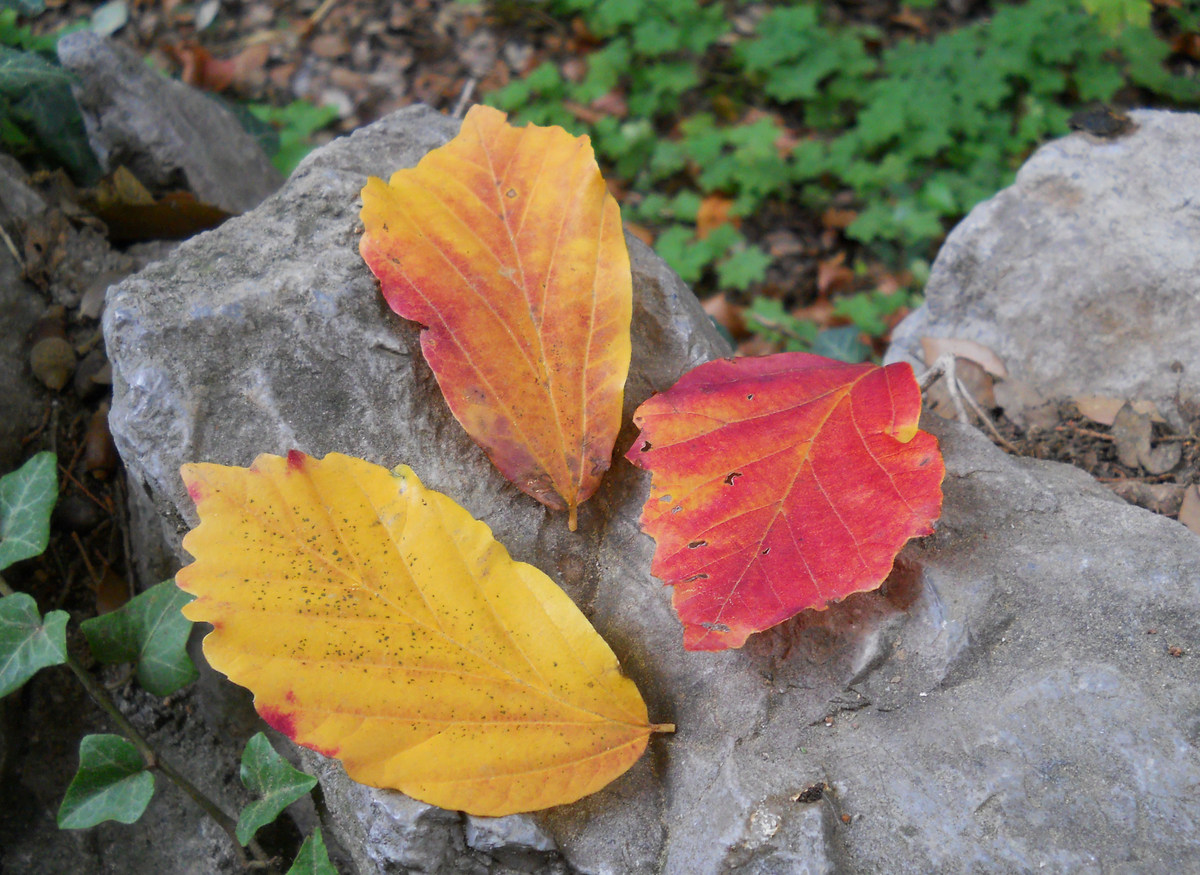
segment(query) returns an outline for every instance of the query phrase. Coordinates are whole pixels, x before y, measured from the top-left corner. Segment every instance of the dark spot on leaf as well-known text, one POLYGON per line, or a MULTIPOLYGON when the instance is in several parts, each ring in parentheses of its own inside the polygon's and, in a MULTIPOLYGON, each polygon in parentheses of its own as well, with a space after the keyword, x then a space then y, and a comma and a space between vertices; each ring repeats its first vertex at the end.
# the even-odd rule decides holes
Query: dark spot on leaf
POLYGON ((762 550, 760 555, 764 555, 764 556, 769 554, 771 550, 772 549, 768 546, 762 550))
POLYGON ((643 442, 640 452, 648 452, 651 448, 651 442, 647 440, 643 442))
POLYGON ((517 197, 518 193, 515 189, 510 188, 506 193, 507 198, 513 198, 517 197))
POLYGON ((918 467, 924 467, 928 465, 932 461, 932 457, 927 456, 918 463, 918 467))
POLYGON ((724 479, 724 483, 727 485, 733 485, 736 478, 742 476, 742 472, 735 472, 728 473, 724 479))
POLYGON ((752 400, 754 399, 754 395, 753 393, 749 393, 746 397, 747 400, 752 400))
POLYGON ((687 583, 703 579, 709 579, 709 575, 706 573, 699 573, 686 578, 681 582, 687 583))
POLYGON ((707 546, 707 541, 703 540, 696 540, 691 542, 687 545, 689 549, 693 549, 705 546, 707 546))

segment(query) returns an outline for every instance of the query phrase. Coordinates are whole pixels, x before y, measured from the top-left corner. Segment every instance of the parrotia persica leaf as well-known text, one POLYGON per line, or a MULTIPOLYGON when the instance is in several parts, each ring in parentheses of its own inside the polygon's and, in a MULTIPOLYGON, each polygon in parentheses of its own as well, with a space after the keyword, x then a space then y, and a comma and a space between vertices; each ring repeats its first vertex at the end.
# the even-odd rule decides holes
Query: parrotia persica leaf
POLYGON ((775 625, 806 609, 821 609, 851 593, 873 589, 885 579, 899 550, 909 538, 929 534, 941 508, 944 465, 934 436, 918 430, 921 396, 909 365, 846 364, 803 352, 714 361, 691 370, 670 389, 639 406, 633 421, 643 430, 626 458, 652 472, 651 493, 643 509, 642 528, 657 541, 651 572, 674 587, 673 602, 685 629, 684 644, 688 650, 716 650, 742 646, 748 635, 775 625))
POLYGON ((316 778, 292 767, 271 745, 265 734, 259 732, 245 746, 240 767, 240 775, 243 785, 258 797, 244 807, 239 817, 236 829, 238 841, 245 846, 261 827, 275 820, 286 807, 309 792, 318 783, 316 778))
POLYGON ((363 190, 361 251, 393 311, 426 327, 421 336, 422 349, 456 418, 507 478, 548 507, 568 510, 573 530, 576 506, 593 494, 610 461, 621 418, 623 391, 631 356, 632 280, 618 207, 602 179, 587 137, 575 138, 559 127, 511 127, 501 112, 483 105, 471 108, 456 139, 426 155, 415 168, 397 171, 388 182, 373 177, 363 190))
POLYGON ((131 662, 136 664, 138 680, 144 688, 155 695, 167 696, 196 679, 198 674, 185 649, 192 625, 180 612, 180 608, 191 600, 191 596, 179 590, 172 580, 159 583, 137 596, 115 611, 84 621, 81 626, 94 656, 103 663, 131 662))
POLYGON ((120 736, 109 734, 86 735, 80 742, 80 766, 66 792, 58 813, 57 824, 61 829, 84 829, 108 820, 131 824, 139 819, 152 797, 154 790, 154 777, 146 768, 142 755, 131 742, 120 736))
POLYGON ((496 816, 568 803, 599 789, 625 771, 640 755, 654 730, 634 683, 622 675, 616 657, 567 596, 540 570, 513 560, 485 526, 446 496, 424 488, 408 467, 393 471, 336 453, 319 460, 292 451, 286 459, 262 454, 249 469, 203 464, 185 465, 181 472, 201 519, 183 543, 196 560, 177 574, 178 586, 198 597, 182 610, 189 619, 214 624, 203 645, 210 664, 253 692, 257 709, 268 723, 300 744, 342 760, 350 776, 363 783, 393 788, 437 806, 496 816))

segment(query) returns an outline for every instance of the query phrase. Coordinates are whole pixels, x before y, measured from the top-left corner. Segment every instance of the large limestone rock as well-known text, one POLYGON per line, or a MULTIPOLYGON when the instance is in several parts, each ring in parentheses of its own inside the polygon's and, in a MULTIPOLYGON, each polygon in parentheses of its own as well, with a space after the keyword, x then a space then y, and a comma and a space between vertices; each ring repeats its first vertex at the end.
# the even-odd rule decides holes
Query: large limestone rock
MULTIPOLYGON (((337 762, 306 756, 322 782, 335 829, 362 872, 576 871, 601 873, 1081 871, 1109 866, 1139 872, 1189 860, 1200 845, 1199 693, 1192 649, 1200 638, 1200 540, 1175 523, 1121 503, 1075 468, 1008 458, 973 431, 953 424, 936 425, 947 459, 945 514, 936 535, 906 548, 888 585, 753 637, 740 652, 685 653, 666 590, 648 573, 653 544, 636 526, 649 477, 618 459, 597 496, 582 507, 578 534, 503 480, 452 419, 418 350, 416 328, 390 315, 357 253, 357 193, 368 174, 385 175, 452 137, 457 124, 421 107, 397 113, 310 156, 282 191, 250 214, 190 242, 112 292, 104 323, 116 381, 112 429, 132 474, 151 491, 174 538, 194 516, 176 469, 190 459, 246 465, 259 452, 347 452, 389 465, 402 462, 488 523, 517 559, 538 564, 581 605, 646 696, 653 720, 678 724, 676 735, 655 737, 642 761, 608 788, 580 802, 536 815, 489 820, 440 810, 348 781, 337 762)), ((625 412, 694 364, 724 351, 692 295, 656 257, 634 241, 634 358, 625 412)), ((618 449, 628 448, 635 433, 627 424, 618 449)))
POLYGON ((935 263, 925 291, 926 302, 895 330, 889 359, 922 360, 920 341, 925 336, 974 340, 998 353, 1019 391, 997 397, 1019 415, 1042 400, 1095 396, 1151 400, 1175 424, 1182 422, 1181 406, 1200 401, 1200 293, 1200 114, 1139 111, 1131 114, 1137 129, 1111 141, 1080 132, 1044 145, 1021 167, 1014 185, 976 207, 948 238, 935 263))

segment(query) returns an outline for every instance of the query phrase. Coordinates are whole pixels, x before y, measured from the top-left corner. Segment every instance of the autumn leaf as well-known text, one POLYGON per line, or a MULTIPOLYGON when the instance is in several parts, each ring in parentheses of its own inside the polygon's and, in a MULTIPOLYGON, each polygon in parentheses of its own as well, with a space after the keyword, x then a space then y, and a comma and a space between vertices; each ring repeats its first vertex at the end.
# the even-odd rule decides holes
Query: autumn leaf
POLYGON ((593 494, 611 461, 631 352, 632 279, 618 208, 599 172, 587 137, 574 138, 558 127, 511 127, 498 110, 476 105, 467 115, 457 138, 426 155, 415 168, 397 171, 387 183, 373 177, 363 190, 361 251, 393 311, 422 325, 421 347, 456 418, 505 476, 548 507, 569 510, 572 530, 577 505, 593 494))
POLYGON ((494 816, 564 804, 596 791, 627 770, 643 751, 651 731, 644 702, 613 654, 568 597, 537 568, 513 561, 487 528, 446 496, 424 488, 408 467, 394 470, 334 453, 320 461, 294 451, 285 458, 262 454, 249 469, 206 464, 186 464, 181 471, 201 521, 183 542, 196 561, 178 573, 178 586, 198 598, 182 610, 189 619, 213 624, 203 649, 211 665, 254 693, 256 708, 268 723, 300 744, 341 759, 352 779, 398 790, 436 806, 494 816))
POLYGON ((806 609, 821 609, 851 593, 873 589, 885 579, 901 546, 910 538, 930 533, 940 510, 944 466, 934 437, 918 430, 921 395, 909 365, 849 365, 807 353, 711 361, 692 370, 670 389, 640 405, 633 421, 643 430, 626 458, 652 472, 651 493, 643 508, 642 526, 657 542, 651 572, 674 587, 673 602, 685 628, 684 643, 688 650, 717 650, 741 646, 749 634, 771 627, 806 609))

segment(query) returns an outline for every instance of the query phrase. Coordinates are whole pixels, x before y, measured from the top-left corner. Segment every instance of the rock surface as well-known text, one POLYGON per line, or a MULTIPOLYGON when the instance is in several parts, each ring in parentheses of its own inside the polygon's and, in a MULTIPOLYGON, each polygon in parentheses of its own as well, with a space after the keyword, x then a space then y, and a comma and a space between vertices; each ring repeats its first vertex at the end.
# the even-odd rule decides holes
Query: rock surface
MULTIPOLYGON (((0 475, 13 470, 21 461, 21 438, 33 416, 38 387, 29 371, 28 356, 28 335, 43 309, 34 290, 24 281, 22 266, 4 243, 0 243, 0 332, 0 475)), ((0 225, 11 240, 17 226, 44 208, 40 198, 25 183, 25 174, 15 160, 6 155, 0 155, 0 225)))
MULTIPOLYGON (((177 474, 179 463, 198 460, 245 465, 261 452, 345 452, 390 465, 403 462, 490 525, 515 558, 539 565, 580 604, 647 698, 652 720, 678 724, 674 737, 655 737, 642 761, 608 788, 571 806, 496 821, 466 817, 348 781, 337 763, 306 752, 305 761, 320 777, 337 832, 362 873, 564 871, 627 873, 814 872, 1140 871, 1177 869, 1200 848, 1200 692, 1194 682, 1200 635, 1200 539, 1175 523, 1124 504, 1073 467, 1008 458, 975 432, 950 423, 935 423, 947 460, 945 513, 937 534, 907 547, 886 586, 754 636, 740 652, 685 653, 667 593, 648 572, 653 545, 636 526, 649 478, 618 459, 596 496, 581 508, 578 534, 501 478, 450 416, 418 351, 416 328, 390 315, 357 253, 356 195, 368 174, 386 175, 451 137, 457 124, 421 107, 401 111, 308 157, 281 192, 250 214, 188 243, 112 292, 104 323, 116 383, 112 430, 132 475, 149 487, 175 540, 194 514, 177 474)), ((635 280, 634 355, 625 413, 695 363, 725 351, 688 289, 647 249, 631 240, 635 280)), ((635 436, 628 424, 617 443, 622 452, 635 436)))
POLYGON ((976 207, 948 238, 938 256, 925 291, 926 303, 895 329, 889 360, 922 361, 920 339, 924 336, 970 339, 997 352, 1021 391, 996 398, 1008 410, 1036 406, 1041 400, 1091 396, 1153 400, 1171 421, 1180 422, 1180 406, 1200 401, 1200 293, 1200 114, 1140 111, 1131 113, 1138 129, 1111 141, 1079 132, 1043 146, 1021 167, 1014 185, 976 207))
POLYGON ((57 46, 59 61, 79 79, 73 89, 84 118, 90 143, 106 173, 124 165, 151 190, 189 189, 201 201, 235 214, 249 211, 280 185, 281 178, 255 139, 246 132, 230 112, 199 91, 165 77, 146 66, 140 57, 92 32, 83 29, 62 37, 57 46))

